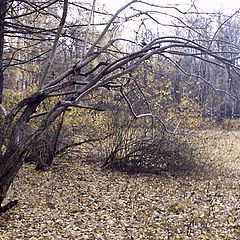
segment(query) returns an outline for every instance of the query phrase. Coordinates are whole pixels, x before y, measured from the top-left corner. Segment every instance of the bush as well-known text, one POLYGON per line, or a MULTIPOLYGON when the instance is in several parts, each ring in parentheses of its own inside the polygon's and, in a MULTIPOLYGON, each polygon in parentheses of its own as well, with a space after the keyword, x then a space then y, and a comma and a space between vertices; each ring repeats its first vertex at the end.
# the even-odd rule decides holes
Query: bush
POLYGON ((103 169, 106 169, 122 171, 130 173, 147 173, 158 174, 163 172, 176 173, 191 173, 199 168, 201 155, 196 142, 183 133, 177 134, 168 133, 163 126, 159 126, 159 123, 155 123, 152 119, 140 119, 136 120, 132 119, 126 115, 122 115, 119 113, 115 113, 109 122, 108 137, 97 144, 91 154, 91 158, 93 161, 93 151, 97 149, 97 157, 95 154, 94 159, 99 158, 103 169))
POLYGON ((189 144, 179 139, 175 136, 167 135, 163 135, 158 138, 149 140, 141 140, 134 142, 129 149, 124 155, 119 154, 118 151, 113 152, 104 164, 104 167, 114 170, 118 170, 127 172, 132 173, 149 173, 158 174, 163 172, 176 173, 190 173, 196 170, 198 166, 198 162, 196 156, 199 155, 195 153, 196 149, 195 149, 189 144))

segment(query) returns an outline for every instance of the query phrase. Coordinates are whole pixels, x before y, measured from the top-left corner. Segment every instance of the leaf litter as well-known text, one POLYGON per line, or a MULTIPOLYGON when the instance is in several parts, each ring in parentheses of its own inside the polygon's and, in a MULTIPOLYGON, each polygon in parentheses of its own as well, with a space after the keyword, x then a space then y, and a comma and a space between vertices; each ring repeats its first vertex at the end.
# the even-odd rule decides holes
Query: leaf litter
POLYGON ((19 205, 8 212, 0 216, 0 239, 33 239, 96 239, 100 240, 119 239, 202 239, 240 239, 240 193, 239 174, 240 164, 238 154, 239 141, 236 141, 232 155, 226 155, 226 149, 219 148, 219 155, 233 159, 233 165, 226 161, 225 167, 229 166, 231 170, 214 174, 208 173, 202 176, 187 175, 179 177, 168 174, 161 175, 141 174, 128 174, 120 172, 103 171, 95 165, 87 164, 83 161, 70 161, 66 159, 62 159, 55 163, 48 172, 36 172, 33 165, 24 165, 15 180, 9 192, 8 199, 19 199, 19 205))

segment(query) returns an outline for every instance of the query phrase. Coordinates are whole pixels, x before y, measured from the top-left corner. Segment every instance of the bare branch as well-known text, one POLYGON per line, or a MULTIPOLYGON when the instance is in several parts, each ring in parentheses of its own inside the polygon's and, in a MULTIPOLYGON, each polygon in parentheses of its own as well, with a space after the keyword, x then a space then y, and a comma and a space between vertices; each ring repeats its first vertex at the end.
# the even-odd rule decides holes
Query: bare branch
POLYGON ((6 117, 7 113, 6 109, 4 108, 2 104, 0 104, 0 115, 4 115, 2 116, 6 117))
POLYGON ((61 101, 61 103, 63 106, 72 107, 86 109, 98 111, 105 111, 107 110, 98 107, 90 106, 82 105, 70 102, 71 101, 61 101))
POLYGON ((222 23, 220 25, 215 32, 209 44, 208 49, 210 49, 214 40, 215 40, 215 38, 218 33, 223 26, 224 25, 236 15, 239 13, 240 9, 239 9, 236 11, 230 16, 222 23))
POLYGON ((88 56, 93 52, 95 48, 103 38, 106 34, 112 24, 121 12, 126 9, 126 8, 134 3, 140 1, 138 0, 133 0, 131 1, 127 4, 122 7, 116 12, 108 23, 104 30, 101 33, 94 43, 93 43, 91 47, 87 53, 86 56, 88 56))
POLYGON ((56 34, 55 37, 52 50, 49 58, 45 69, 43 73, 42 77, 40 81, 40 89, 42 89, 45 84, 46 80, 47 80, 48 74, 52 66, 56 51, 59 39, 66 20, 68 7, 68 0, 64 0, 64 3, 62 17, 56 34))
POLYGON ((87 44, 90 31, 90 27, 93 19, 95 6, 96 0, 93 0, 91 12, 89 17, 87 29, 85 35, 84 43, 83 47, 82 56, 84 56, 87 48, 87 44))
POLYGON ((166 131, 168 131, 166 127, 166 125, 160 118, 160 117, 152 113, 148 113, 138 114, 135 112, 131 103, 124 92, 123 87, 120 91, 128 106, 134 118, 137 119, 141 118, 146 117, 156 118, 162 125, 166 131))

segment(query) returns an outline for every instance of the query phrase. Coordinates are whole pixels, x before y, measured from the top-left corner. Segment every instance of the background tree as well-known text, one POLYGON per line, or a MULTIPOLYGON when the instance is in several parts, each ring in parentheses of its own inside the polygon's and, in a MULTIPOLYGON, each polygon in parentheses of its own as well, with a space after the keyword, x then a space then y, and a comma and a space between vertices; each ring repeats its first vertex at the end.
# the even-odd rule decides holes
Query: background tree
POLYGON ((4 32, 5 20, 7 9, 7 5, 8 1, 6 0, 2 1, 1 0, 0 7, 0 104, 2 103, 3 95, 3 84, 4 80, 3 71, 3 59, 4 41, 4 32))

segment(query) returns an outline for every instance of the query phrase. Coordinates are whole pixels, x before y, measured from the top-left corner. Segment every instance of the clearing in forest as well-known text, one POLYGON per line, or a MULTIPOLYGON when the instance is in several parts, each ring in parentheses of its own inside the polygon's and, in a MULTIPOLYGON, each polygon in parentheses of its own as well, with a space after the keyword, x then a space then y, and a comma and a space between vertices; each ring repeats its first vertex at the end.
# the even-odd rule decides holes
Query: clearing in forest
POLYGON ((212 137, 209 145, 210 161, 214 161, 215 170, 209 169, 203 174, 187 174, 180 176, 164 173, 159 175, 145 174, 129 174, 120 172, 102 171, 96 165, 88 164, 84 161, 63 159, 55 163, 48 172, 36 172, 33 165, 26 165, 22 168, 9 193, 9 199, 17 198, 20 200, 18 206, 1 216, 0 229, 0 239, 96 239, 199 239, 240 239, 240 197, 239 193, 240 167, 240 156, 239 151, 240 141, 238 132, 212 132, 212 137))

